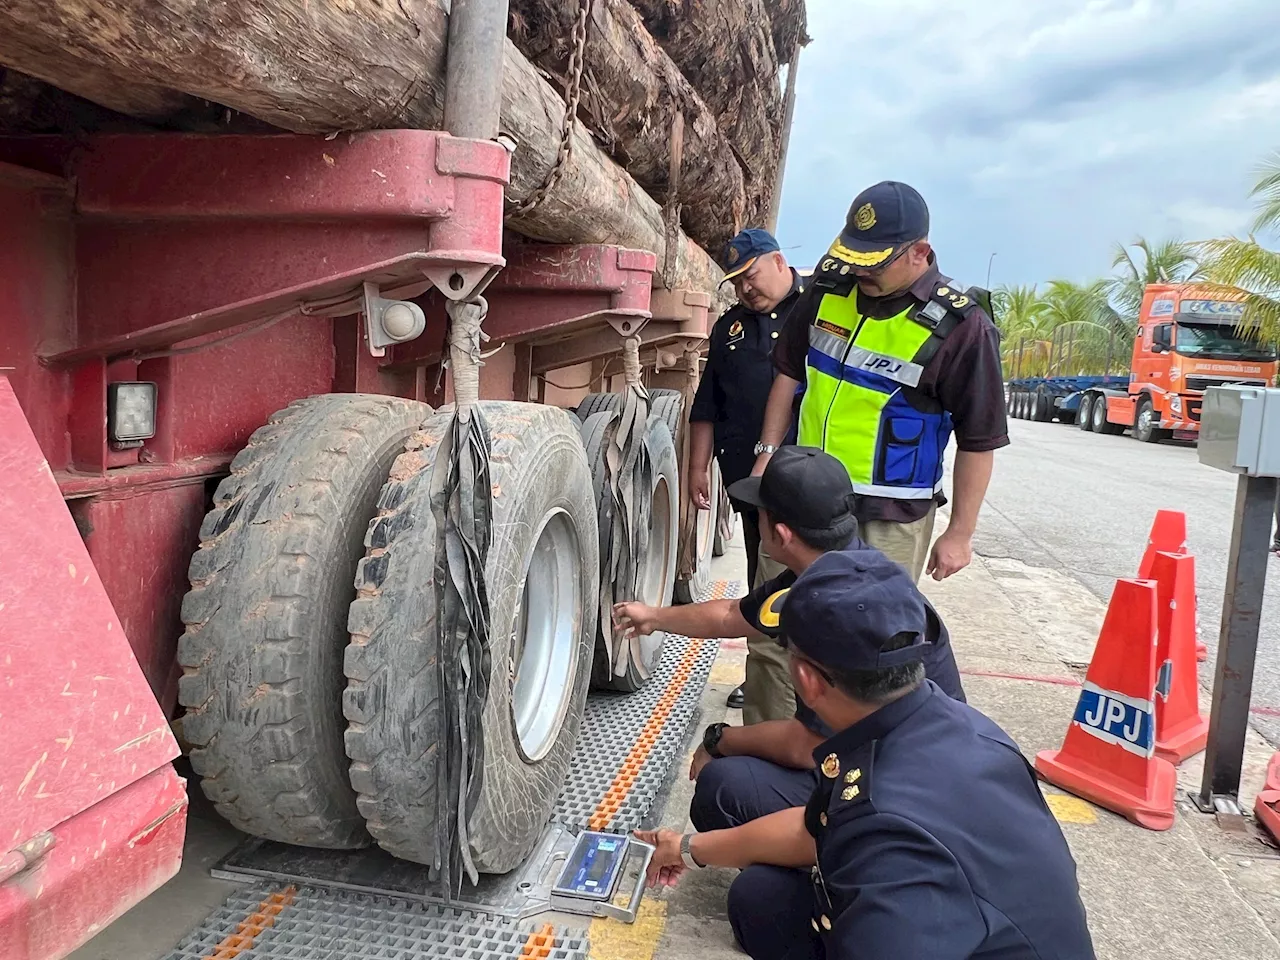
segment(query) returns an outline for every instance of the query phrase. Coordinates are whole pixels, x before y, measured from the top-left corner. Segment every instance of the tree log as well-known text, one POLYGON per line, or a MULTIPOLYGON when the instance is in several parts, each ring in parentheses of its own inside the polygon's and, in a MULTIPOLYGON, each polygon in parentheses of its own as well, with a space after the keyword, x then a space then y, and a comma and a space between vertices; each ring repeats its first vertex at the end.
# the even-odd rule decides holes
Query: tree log
MULTIPOLYGON (((676 65, 649 34, 636 10, 625 0, 593 0, 584 54, 581 114, 609 152, 652 196, 662 201, 668 196, 672 137, 676 115, 684 116, 684 151, 676 197, 682 205, 682 223, 692 238, 710 249, 720 249, 748 219, 758 216, 762 198, 745 193, 743 172, 714 115, 676 65)), ((566 89, 578 0, 510 0, 510 37, 533 64, 557 79, 560 90, 566 89)))
POLYGON ((742 163, 749 208, 748 225, 763 226, 776 180, 783 109, 779 80, 779 66, 764 0, 630 0, 631 5, 640 13, 647 31, 654 37, 709 106, 742 163))
MULTIPOLYGON (((222 104, 280 128, 301 133, 394 128, 438 129, 441 123, 448 14, 436 0, 207 0, 197 15, 177 0, 6 0, 0 7, 0 62, 100 104, 111 102, 111 85, 154 87, 222 104)), ((567 243, 615 243, 656 252, 662 265, 667 247, 661 207, 603 153, 579 123, 574 132, 574 153, 557 188, 533 211, 509 225, 534 238, 567 243)), ((551 168, 560 138, 564 101, 509 41, 506 46, 502 128, 517 139, 509 196, 517 202, 531 195, 551 168)), ((706 253, 681 234, 673 245, 672 286, 713 291, 721 273, 706 253)))

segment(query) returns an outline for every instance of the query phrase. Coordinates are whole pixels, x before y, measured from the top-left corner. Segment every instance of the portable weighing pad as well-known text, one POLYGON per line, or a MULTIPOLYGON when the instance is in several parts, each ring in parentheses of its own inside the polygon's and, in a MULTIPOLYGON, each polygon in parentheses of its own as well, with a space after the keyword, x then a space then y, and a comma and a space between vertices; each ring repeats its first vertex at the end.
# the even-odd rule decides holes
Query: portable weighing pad
POLYGON ((629 923, 635 922, 644 891, 647 870, 656 848, 624 835, 583 831, 579 837, 550 893, 550 905, 553 910, 582 915, 613 918, 629 923), (628 863, 633 857, 642 860, 626 908, 614 903, 628 863))

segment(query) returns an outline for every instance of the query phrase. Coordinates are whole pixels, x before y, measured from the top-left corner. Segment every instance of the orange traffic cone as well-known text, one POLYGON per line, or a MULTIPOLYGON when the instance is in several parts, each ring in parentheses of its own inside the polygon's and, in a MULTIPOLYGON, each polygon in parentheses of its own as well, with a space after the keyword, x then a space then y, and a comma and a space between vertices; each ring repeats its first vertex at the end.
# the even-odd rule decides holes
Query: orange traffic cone
POLYGON ((1157 649, 1158 677, 1156 691, 1155 755, 1176 765, 1206 748, 1209 723, 1199 712, 1198 698, 1199 692, 1195 653, 1195 598, 1194 557, 1160 552, 1153 558, 1152 577, 1157 583, 1157 649))
POLYGON ((1117 582, 1074 715, 1060 750, 1038 752, 1034 769, 1044 779, 1082 797, 1121 814, 1137 824, 1153 830, 1165 830, 1173 825, 1176 771, 1169 762, 1154 756, 1157 624, 1157 591, 1155 582, 1122 579, 1117 582))
POLYGON ((1269 763, 1264 790, 1259 793, 1255 801, 1254 813, 1258 823, 1264 827, 1276 841, 1280 844, 1280 751, 1273 755, 1269 763))
MULTIPOLYGON (((1137 575, 1137 579, 1150 579, 1154 576, 1153 567, 1157 553, 1167 553, 1181 555, 1188 553, 1187 544, 1186 515, 1182 511, 1159 510, 1152 525, 1147 544, 1137 575)), ((1195 634, 1195 653, 1197 662, 1207 661, 1207 646, 1199 640, 1197 627, 1195 634)), ((1198 622, 1194 615, 1192 620, 1193 626, 1198 622)))

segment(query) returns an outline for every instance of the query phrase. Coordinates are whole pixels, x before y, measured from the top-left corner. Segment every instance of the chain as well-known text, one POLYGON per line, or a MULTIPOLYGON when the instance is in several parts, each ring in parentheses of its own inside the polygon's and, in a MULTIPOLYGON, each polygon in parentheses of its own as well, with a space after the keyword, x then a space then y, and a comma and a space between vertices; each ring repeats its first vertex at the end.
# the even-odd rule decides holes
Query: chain
POLYGON ((593 0, 579 0, 578 14, 573 30, 573 49, 569 62, 568 83, 566 91, 566 107, 563 119, 561 138, 555 160, 542 185, 520 203, 511 205, 507 215, 516 217, 523 216, 541 204, 556 186, 561 178, 565 167, 572 154, 572 144, 574 125, 580 101, 582 76, 585 60, 585 44, 593 0))

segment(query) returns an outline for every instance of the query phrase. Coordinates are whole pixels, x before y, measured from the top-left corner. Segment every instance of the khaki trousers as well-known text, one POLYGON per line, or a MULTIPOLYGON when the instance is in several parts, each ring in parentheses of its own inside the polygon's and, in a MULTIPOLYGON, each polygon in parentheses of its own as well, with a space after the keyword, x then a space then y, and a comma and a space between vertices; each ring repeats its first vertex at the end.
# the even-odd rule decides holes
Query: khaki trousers
MULTIPOLYGON (((795 699, 786 651, 773 639, 757 635, 747 639, 748 651, 744 695, 743 724, 791 718, 795 716, 795 699)), ((919 580, 929 553, 936 514, 934 506, 926 516, 914 522, 868 521, 859 525, 861 539, 904 567, 915 582, 919 580)), ((761 547, 754 587, 781 574, 786 568, 769 557, 761 547)))

